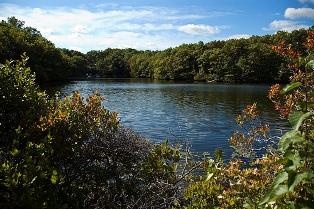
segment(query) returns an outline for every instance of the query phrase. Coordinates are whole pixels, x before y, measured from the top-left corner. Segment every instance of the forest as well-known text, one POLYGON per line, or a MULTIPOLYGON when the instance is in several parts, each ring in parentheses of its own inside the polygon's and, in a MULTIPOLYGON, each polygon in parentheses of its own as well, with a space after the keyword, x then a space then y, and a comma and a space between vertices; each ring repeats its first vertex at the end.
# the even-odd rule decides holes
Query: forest
POLYGON ((313 208, 314 200, 314 36, 313 29, 296 31, 289 33, 279 31, 276 35, 246 39, 184 45, 162 51, 138 51, 131 49, 107 49, 103 51, 92 51, 85 54, 75 51, 57 48, 35 29, 26 26, 14 17, 0 23, 0 108, 0 208, 11 209, 29 208, 34 209, 97 209, 101 208, 120 209, 174 209, 245 208, 258 209, 313 208), (172 144, 167 141, 155 144, 122 125, 117 115, 102 106, 103 96, 96 92, 85 99, 78 91, 65 98, 49 96, 38 86, 42 82, 63 81, 86 74, 113 77, 146 77, 154 79, 201 80, 224 82, 284 82, 288 84, 274 84, 269 88, 268 97, 282 118, 286 118, 292 126, 290 130, 284 132, 275 146, 265 147, 266 151, 262 157, 250 158, 257 140, 263 140, 267 145, 269 129, 267 122, 257 122, 262 113, 256 103, 247 105, 235 119, 239 129, 235 131, 228 141, 236 156, 229 161, 223 159, 223 151, 218 150, 212 155, 205 154, 197 157, 183 144, 172 144))
POLYGON ((0 61, 2 64, 6 60, 17 59, 25 52, 30 57, 28 64, 36 74, 38 82, 54 81, 63 81, 90 76, 91 77, 126 78, 145 78, 161 80, 204 81, 210 82, 239 83, 271 83, 278 82, 282 83, 287 82, 291 74, 286 67, 284 57, 274 52, 271 48, 272 45, 278 43, 279 40, 291 43, 299 51, 304 54, 306 50, 302 44, 306 39, 308 30, 303 29, 290 32, 278 32, 273 35, 257 36, 253 36, 247 39, 235 39, 223 41, 214 41, 207 43, 200 42, 195 44, 184 44, 174 48, 169 48, 162 51, 141 51, 133 49, 112 49, 110 48, 98 51, 92 50, 85 54, 74 50, 56 48, 54 44, 42 36, 40 32, 34 28, 25 26, 24 22, 13 17, 0 23, 0 61))

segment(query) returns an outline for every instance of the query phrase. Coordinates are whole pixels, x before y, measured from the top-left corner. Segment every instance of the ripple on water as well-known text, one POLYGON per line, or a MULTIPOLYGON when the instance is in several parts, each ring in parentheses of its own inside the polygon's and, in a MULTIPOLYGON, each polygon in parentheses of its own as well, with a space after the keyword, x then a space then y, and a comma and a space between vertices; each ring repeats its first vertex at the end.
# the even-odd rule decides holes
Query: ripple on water
MULTIPOLYGON (((228 144, 228 139, 237 127, 234 119, 246 105, 254 102, 258 103, 259 110, 263 113, 262 120, 270 122, 271 127, 282 129, 287 127, 286 121, 280 120, 277 113, 273 109, 272 104, 267 100, 266 95, 268 87, 264 85, 209 85, 204 83, 190 84, 167 82, 142 82, 130 80, 119 81, 115 80, 96 80, 92 81, 78 81, 65 85, 50 89, 50 91, 59 90, 62 96, 70 95, 73 91, 80 91, 83 96, 86 97, 97 90, 105 97, 104 106, 112 111, 118 112, 123 126, 132 128, 139 133, 151 139, 152 141, 159 142, 165 139, 173 141, 186 141, 190 143, 193 151, 200 152, 208 152, 213 153, 216 148, 220 148, 224 150, 228 159, 231 155, 232 151, 228 144)), ((279 135, 280 131, 272 129, 272 135, 279 135)))

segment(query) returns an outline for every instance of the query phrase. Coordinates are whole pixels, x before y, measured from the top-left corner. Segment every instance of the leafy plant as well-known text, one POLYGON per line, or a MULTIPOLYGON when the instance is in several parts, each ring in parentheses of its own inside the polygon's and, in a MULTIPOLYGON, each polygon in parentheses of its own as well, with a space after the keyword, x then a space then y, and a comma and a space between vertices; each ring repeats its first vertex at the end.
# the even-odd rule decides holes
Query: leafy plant
POLYGON ((307 55, 302 55, 290 45, 282 44, 273 47, 277 52, 285 56, 289 61, 289 66, 293 73, 290 79, 292 82, 283 88, 278 85, 272 86, 269 92, 269 97, 274 102, 276 110, 279 110, 283 117, 287 117, 293 129, 283 135, 279 142, 279 149, 282 153, 282 160, 284 168, 276 177, 273 182, 270 190, 261 201, 260 205, 276 205, 279 201, 283 201, 285 205, 291 208, 312 208, 314 204, 314 193, 313 189, 314 183, 314 122, 314 72, 313 61, 314 39, 314 31, 309 31, 307 40, 304 44, 307 49, 307 55))
POLYGON ((44 92, 40 91, 38 87, 35 83, 35 76, 30 69, 26 67, 27 58, 24 53, 20 61, 8 61, 3 65, 1 65, 0 74, 0 146, 0 208, 46 208, 49 206, 58 207, 55 196, 55 192, 58 174, 48 158, 52 151, 49 142, 52 138, 48 135, 40 135, 36 130, 36 123, 42 115, 47 113, 50 103, 44 92))
POLYGON ((225 164, 223 162, 218 160, 208 159, 204 162, 205 175, 199 179, 189 184, 185 191, 186 204, 184 208, 190 209, 195 208, 201 209, 202 208, 257 208, 261 197, 266 193, 268 186, 277 172, 281 167, 277 156, 270 155, 266 155, 262 158, 260 158, 252 162, 251 166, 245 165, 242 161, 234 159, 225 164))

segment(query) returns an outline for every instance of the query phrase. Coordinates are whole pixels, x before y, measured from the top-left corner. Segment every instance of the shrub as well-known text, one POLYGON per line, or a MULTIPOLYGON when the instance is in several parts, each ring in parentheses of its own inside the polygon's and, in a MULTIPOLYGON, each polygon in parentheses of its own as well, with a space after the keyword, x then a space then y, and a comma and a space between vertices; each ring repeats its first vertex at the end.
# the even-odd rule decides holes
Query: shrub
POLYGON ((25 67, 28 59, 25 54, 21 57, 21 61, 8 61, 3 65, 0 64, 0 110, 0 148, 9 148, 13 146, 13 139, 15 134, 15 130, 19 129, 23 132, 33 128, 34 124, 46 110, 48 106, 48 102, 47 97, 44 92, 40 91, 38 87, 35 83, 35 74, 31 72, 30 68, 25 67))
POLYGON ((23 55, 21 61, 8 61, 3 65, 1 65, 0 74, 0 157, 0 208, 46 208, 48 203, 55 206, 54 189, 54 185, 51 181, 55 172, 47 156, 51 151, 50 147, 46 145, 50 137, 42 135, 36 131, 36 123, 42 115, 46 113, 50 104, 48 99, 44 92, 41 92, 34 81, 35 76, 26 65, 27 57, 23 55))
POLYGON ((189 209, 195 208, 199 209, 206 208, 230 208, 230 209, 247 207, 248 208, 257 208, 260 200, 267 191, 269 185, 277 172, 281 167, 278 161, 278 157, 270 155, 267 155, 262 158, 255 160, 249 167, 239 160, 234 159, 225 164, 220 161, 210 159, 205 161, 205 167, 206 175, 198 180, 197 179, 189 185, 185 191, 186 204, 184 208, 189 209))
POLYGON ((287 118, 291 125, 292 129, 284 134, 279 141, 279 149, 282 155, 282 161, 284 169, 274 179, 269 191, 260 203, 262 207, 269 206, 278 207, 280 202, 284 202, 285 207, 296 208, 312 208, 314 204, 314 193, 313 189, 314 183, 314 143, 314 134, 313 130, 314 126, 314 59, 314 31, 309 29, 307 38, 303 46, 307 49, 305 53, 300 52, 290 44, 284 42, 278 45, 273 47, 275 51, 284 56, 289 60, 289 68, 293 73, 290 79, 291 82, 283 88, 278 85, 273 85, 269 91, 269 97, 274 103, 276 109, 280 112, 281 116, 287 118))
POLYGON ((121 127, 116 113, 109 111, 102 106, 102 98, 98 92, 85 99, 77 91, 71 96, 61 100, 48 98, 44 92, 40 91, 34 81, 35 77, 26 66, 27 59, 24 54, 21 61, 7 62, 1 66, 0 77, 1 109, 0 140, 0 208, 131 208, 168 208, 178 200, 179 194, 179 183, 184 176, 177 176, 176 166, 181 153, 167 144, 152 145, 147 140, 128 129, 121 127))

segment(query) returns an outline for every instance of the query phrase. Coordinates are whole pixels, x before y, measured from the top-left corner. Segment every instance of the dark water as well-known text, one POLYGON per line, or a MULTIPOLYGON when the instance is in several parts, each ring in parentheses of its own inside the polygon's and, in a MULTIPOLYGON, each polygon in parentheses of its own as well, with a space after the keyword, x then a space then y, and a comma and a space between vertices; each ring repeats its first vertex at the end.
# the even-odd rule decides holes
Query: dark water
POLYGON ((256 102, 262 114, 262 119, 270 123, 273 136, 280 135, 280 131, 276 129, 288 127, 286 121, 281 120, 266 97, 268 88, 266 85, 230 85, 199 83, 150 82, 146 81, 123 80, 91 80, 87 81, 78 81, 61 86, 48 87, 49 92, 60 91, 62 96, 69 95, 74 91, 80 91, 83 96, 86 96, 97 90, 105 97, 104 106, 110 110, 118 112, 123 126, 131 128, 154 141, 161 141, 165 139, 177 142, 190 142, 193 151, 213 153, 216 148, 224 149, 225 157, 230 157, 232 151, 228 144, 228 139, 237 127, 234 119, 246 105, 256 102))

